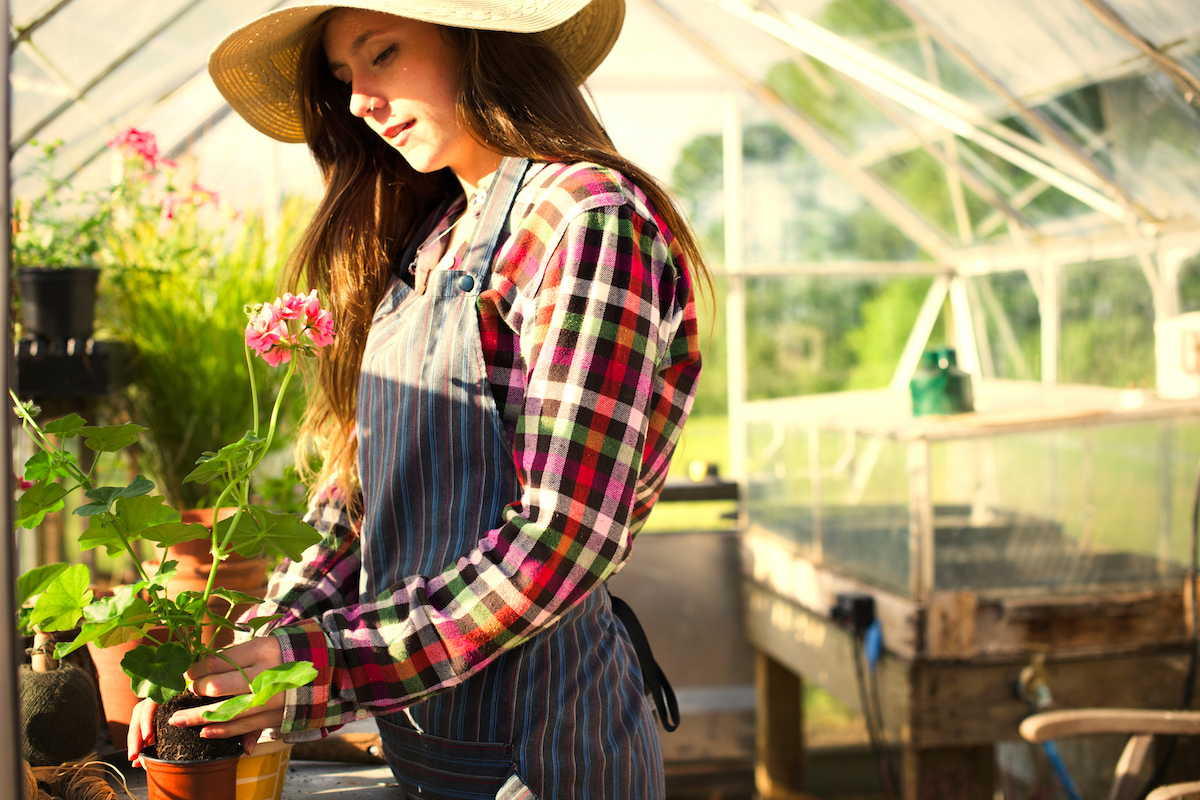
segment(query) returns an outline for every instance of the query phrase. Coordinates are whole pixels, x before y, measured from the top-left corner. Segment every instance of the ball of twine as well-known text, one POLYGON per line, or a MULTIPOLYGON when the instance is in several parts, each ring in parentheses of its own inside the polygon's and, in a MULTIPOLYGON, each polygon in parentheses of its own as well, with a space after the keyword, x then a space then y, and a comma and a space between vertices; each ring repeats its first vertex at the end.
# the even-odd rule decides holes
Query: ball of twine
POLYGON ((30 665, 22 665, 19 670, 20 702, 22 725, 22 755, 32 766, 53 766, 82 757, 95 747, 99 721, 98 706, 94 683, 87 672, 69 663, 61 663, 58 668, 47 672, 35 672, 30 665))

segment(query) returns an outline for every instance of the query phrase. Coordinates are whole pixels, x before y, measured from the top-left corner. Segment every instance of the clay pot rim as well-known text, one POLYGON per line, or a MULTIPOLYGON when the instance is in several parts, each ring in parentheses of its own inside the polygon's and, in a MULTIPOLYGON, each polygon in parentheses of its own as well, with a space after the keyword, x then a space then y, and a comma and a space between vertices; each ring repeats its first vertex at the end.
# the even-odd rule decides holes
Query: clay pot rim
POLYGON ((213 759, 192 760, 186 761, 175 761, 157 758, 156 753, 156 746, 152 744, 144 748, 140 756, 147 761, 157 764, 173 765, 183 767, 194 765, 211 764, 219 764, 234 759, 239 759, 244 755, 240 753, 213 759), (155 755, 149 755, 152 751, 155 755))

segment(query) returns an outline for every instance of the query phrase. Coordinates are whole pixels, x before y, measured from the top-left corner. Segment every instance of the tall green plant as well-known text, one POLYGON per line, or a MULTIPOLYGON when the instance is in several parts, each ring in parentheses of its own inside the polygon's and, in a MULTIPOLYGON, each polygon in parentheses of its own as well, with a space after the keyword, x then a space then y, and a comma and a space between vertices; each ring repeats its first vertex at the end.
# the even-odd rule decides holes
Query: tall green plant
MULTIPOLYGON (((191 250, 169 266, 140 265, 133 242, 127 248, 128 263, 110 277, 103 308, 104 318, 112 334, 132 347, 129 380, 120 400, 128 415, 150 429, 135 454, 171 505, 180 509, 206 507, 214 499, 209 485, 183 482, 202 453, 215 450, 251 428, 251 411, 244 402, 253 377, 241 366, 244 341, 244 306, 274 296, 277 280, 275 267, 290 242, 267 234, 260 219, 236 219, 236 240, 223 254, 191 250)), ((268 393, 278 390, 279 375, 258 368, 257 378, 268 393)), ((282 412, 285 429, 295 417, 294 404, 282 412)), ((300 215, 298 204, 291 203, 287 217, 300 215)), ((284 225, 281 230, 296 230, 298 226, 284 225)))

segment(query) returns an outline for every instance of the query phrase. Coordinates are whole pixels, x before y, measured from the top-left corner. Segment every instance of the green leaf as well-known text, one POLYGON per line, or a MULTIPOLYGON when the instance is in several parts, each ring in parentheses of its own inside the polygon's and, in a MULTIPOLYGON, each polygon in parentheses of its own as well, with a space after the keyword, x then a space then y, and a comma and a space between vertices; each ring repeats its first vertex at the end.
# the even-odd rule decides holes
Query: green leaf
POLYGON ((83 494, 94 502, 83 505, 75 509, 74 514, 81 516, 91 516, 109 512, 113 503, 124 487, 100 486, 87 491, 83 494))
POLYGON ((77 564, 62 571, 43 591, 35 604, 31 622, 37 629, 44 631, 59 631, 70 630, 76 626, 83 615, 83 610, 91 601, 93 593, 88 587, 90 578, 86 565, 77 564))
MULTIPOLYGON (((80 513, 85 509, 100 509, 105 503, 104 497, 108 495, 112 510, 111 515, 94 516, 89 527, 79 539, 80 548, 89 549, 102 545, 106 547, 109 555, 114 556, 125 549, 121 531, 124 530, 124 538, 131 542, 140 539, 159 541, 160 536, 171 539, 179 535, 181 530, 189 527, 180 522, 180 513, 165 505, 162 497, 156 496, 125 494, 132 486, 112 492, 115 487, 102 487, 87 494, 99 501, 89 506, 80 508, 75 513, 80 513)), ((199 538, 192 535, 196 531, 187 531, 188 538, 199 538)), ((198 526, 203 536, 208 534, 202 526, 198 526)))
POLYGON ((71 457, 43 450, 38 452, 26 461, 24 478, 29 481, 51 480, 55 478, 70 478, 70 473, 65 464, 71 457))
POLYGON ((71 438, 77 435, 86 424, 86 420, 77 414, 72 413, 63 417, 49 422, 43 427, 43 431, 48 434, 52 434, 64 439, 71 438))
POLYGON ((113 558, 125 550, 123 541, 118 531, 113 524, 110 516, 94 517, 87 529, 80 536, 78 543, 81 550, 86 551, 101 546, 105 547, 108 555, 113 558))
POLYGON ((151 578, 148 588, 154 589, 165 590, 168 582, 175 577, 177 570, 178 562, 173 560, 168 560, 160 564, 158 570, 151 578))
POLYGON ((241 604, 256 604, 261 603, 263 598, 252 595, 239 591, 222 587, 215 587, 211 595, 226 599, 233 606, 241 604))
POLYGON ((115 504, 114 515, 125 527, 131 537, 142 538, 145 531, 151 528, 173 522, 178 522, 181 518, 180 512, 164 504, 164 498, 160 496, 133 496, 121 494, 115 504))
POLYGON ((237 473, 243 465, 247 464, 256 452, 262 449, 265 443, 252 432, 248 432, 237 442, 223 447, 217 452, 205 452, 197 461, 197 467, 183 479, 185 483, 190 482, 208 483, 214 479, 237 473))
POLYGON ((101 427, 93 426, 79 427, 78 432, 85 437, 85 445, 96 452, 115 452, 135 443, 139 434, 148 429, 132 422, 128 422, 121 425, 105 426, 101 427))
POLYGON ((193 661, 186 648, 175 642, 169 642, 154 648, 147 645, 142 645, 132 650, 122 659, 121 666, 125 673, 130 676, 133 690, 140 697, 148 697, 161 705, 172 697, 183 692, 186 688, 185 673, 193 661))
POLYGON ((267 616, 258 616, 246 621, 243 625, 253 632, 257 632, 261 628, 273 621, 282 618, 284 615, 280 613, 267 616))
POLYGON ((145 582, 140 582, 131 586, 121 586, 112 597, 101 598, 84 608, 84 622, 74 642, 58 644, 55 651, 56 658, 61 658, 92 641, 101 649, 142 638, 152 625, 152 609, 140 595, 145 582))
POLYGON ((67 494, 67 490, 60 484, 42 480, 24 492, 18 500, 16 506, 15 524, 20 527, 28 529, 33 529, 40 525, 46 513, 61 510, 64 505, 62 498, 67 494))
POLYGON ((191 590, 179 592, 174 598, 174 602, 179 609, 195 619, 199 620, 207 610, 206 605, 202 602, 203 598, 203 592, 191 590))
POLYGON ((130 484, 118 493, 118 497, 131 498, 141 496, 147 494, 154 489, 155 485, 152 481, 139 474, 130 484))
POLYGON ((185 523, 178 521, 172 522, 146 529, 143 534, 143 538, 156 543, 161 547, 170 547, 184 542, 209 538, 210 534, 209 529, 198 523, 185 523))
MULTIPOLYGON (((250 506, 242 516, 230 544, 237 554, 250 558, 259 555, 268 545, 295 561, 301 560, 304 550, 321 540, 321 535, 311 526, 295 515, 290 513, 276 514, 256 506, 250 506)), ((233 518, 218 523, 218 536, 224 537, 233 518)))
POLYGON ((269 699, 277 694, 309 684, 318 676, 317 671, 310 662, 304 661, 283 664, 266 670, 255 677, 250 685, 250 693, 237 696, 225 701, 215 708, 203 713, 205 719, 211 721, 228 721, 251 708, 263 706, 269 699))
POLYGON ((21 606, 31 597, 41 592, 61 573, 68 568, 69 564, 61 563, 54 563, 33 568, 19 577, 16 583, 16 597, 17 605, 21 606))

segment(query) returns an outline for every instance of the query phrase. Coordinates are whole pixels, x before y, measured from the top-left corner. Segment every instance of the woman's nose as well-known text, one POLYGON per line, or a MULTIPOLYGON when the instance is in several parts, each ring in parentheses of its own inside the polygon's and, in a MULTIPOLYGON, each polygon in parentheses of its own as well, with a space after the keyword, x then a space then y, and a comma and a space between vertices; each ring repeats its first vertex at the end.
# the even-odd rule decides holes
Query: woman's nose
POLYGON ((380 99, 370 94, 362 92, 355 92, 351 95, 349 107, 352 114, 358 117, 365 118, 371 115, 377 108, 381 108, 384 104, 380 99))

